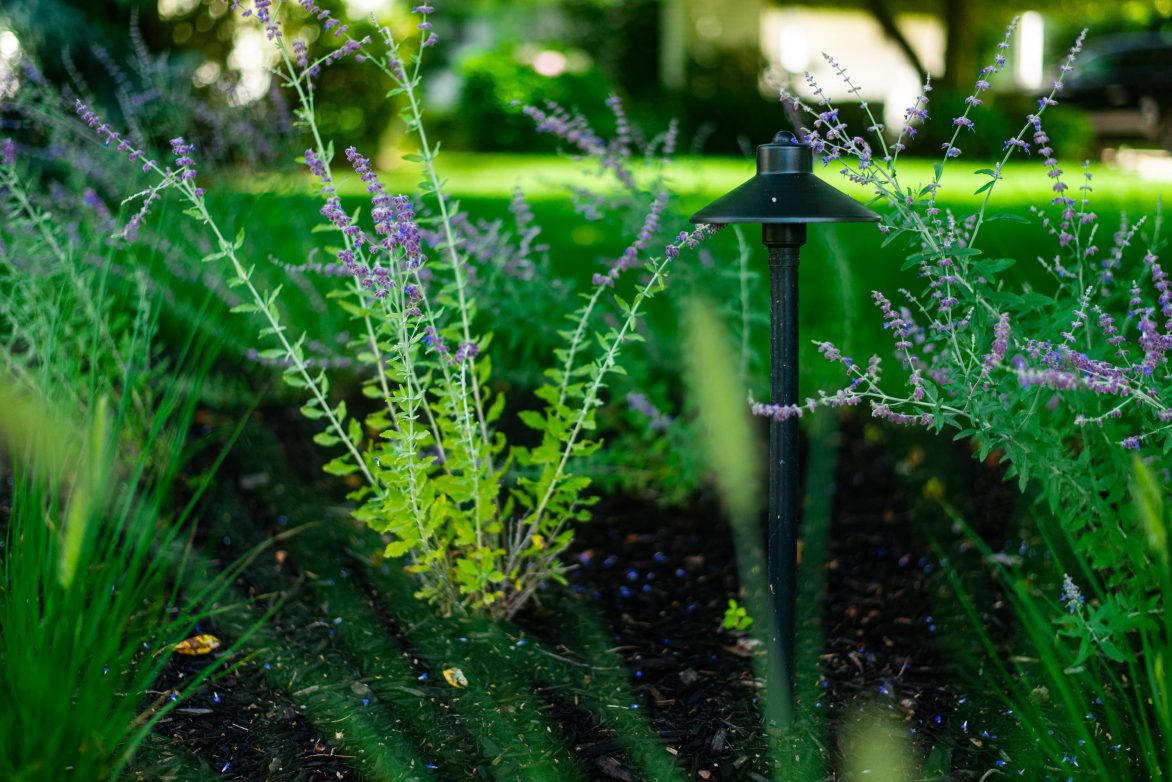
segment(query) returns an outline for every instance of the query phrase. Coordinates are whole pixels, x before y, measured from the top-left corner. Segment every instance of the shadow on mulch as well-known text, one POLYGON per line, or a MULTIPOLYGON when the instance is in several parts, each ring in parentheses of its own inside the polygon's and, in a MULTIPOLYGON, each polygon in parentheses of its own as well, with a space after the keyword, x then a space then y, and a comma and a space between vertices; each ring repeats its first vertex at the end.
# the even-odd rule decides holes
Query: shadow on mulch
MULTIPOLYGON (((687 509, 671 510, 624 498, 606 498, 592 523, 578 529, 569 594, 551 595, 524 615, 508 639, 531 638, 540 655, 517 643, 507 651, 500 681, 527 682, 536 725, 552 736, 511 745, 484 722, 485 697, 449 687, 439 675, 440 659, 457 659, 468 638, 424 613, 406 597, 386 593, 387 565, 375 565, 378 540, 328 503, 331 480, 312 472, 318 458, 290 458, 272 436, 259 435, 225 465, 224 493, 209 515, 218 525, 203 541, 209 557, 228 562, 252 543, 290 526, 294 511, 317 513, 323 524, 305 544, 284 546, 258 559, 238 585, 240 597, 297 590, 254 645, 257 657, 202 690, 161 722, 139 765, 145 779, 152 765, 187 752, 189 772, 236 780, 502 779, 524 767, 526 750, 547 765, 562 751, 566 779, 637 780, 651 766, 648 753, 659 753, 688 780, 760 780, 769 778, 768 742, 761 721, 752 647, 720 627, 724 609, 739 591, 730 530, 715 502, 703 496, 687 509), (622 661, 616 684, 607 684, 565 640, 570 615, 583 610, 605 629, 609 658, 622 661), (394 772, 394 762, 375 763, 355 751, 355 735, 374 739, 389 731, 404 739, 385 748, 388 757, 419 765, 394 772), (644 721, 661 746, 636 747, 612 714, 620 710, 644 721), (331 688, 306 694, 319 678, 331 688), (601 696, 611 713, 590 705, 601 696)), ((951 723, 963 693, 948 644, 938 643, 943 628, 963 629, 959 608, 948 611, 932 537, 943 534, 912 490, 929 480, 930 468, 958 470, 968 495, 979 499, 969 520, 983 535, 1003 536, 1017 494, 960 447, 939 438, 893 430, 847 415, 839 435, 839 458, 831 491, 834 496, 818 671, 802 674, 817 680, 818 701, 805 709, 830 728, 822 751, 828 779, 842 779, 837 731, 866 705, 879 706, 911 737, 920 757, 953 769, 947 778, 965 779, 972 752, 951 723)), ((230 639, 257 612, 254 606, 241 619, 229 612, 205 627, 230 639)), ((176 658, 169 669, 172 683, 201 662, 176 658)), ((470 674, 493 677, 492 663, 465 663, 470 674)), ((501 701, 513 720, 524 691, 501 701)), ((299 428, 274 412, 279 431, 299 428)), ((502 639, 488 630, 482 645, 499 646, 502 639)))

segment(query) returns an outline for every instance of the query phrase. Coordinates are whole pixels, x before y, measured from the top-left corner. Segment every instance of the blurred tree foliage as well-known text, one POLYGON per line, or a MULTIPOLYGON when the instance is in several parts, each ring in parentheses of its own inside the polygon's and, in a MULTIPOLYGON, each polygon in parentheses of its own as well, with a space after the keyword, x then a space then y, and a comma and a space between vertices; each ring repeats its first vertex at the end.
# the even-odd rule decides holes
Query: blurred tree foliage
MULTIPOLYGON (((787 123, 778 105, 759 91, 761 75, 767 65, 756 47, 708 42, 702 54, 690 47, 685 88, 674 91, 663 87, 659 77, 663 0, 449 0, 438 6, 433 22, 442 42, 428 59, 428 88, 432 115, 451 144, 477 148, 527 148, 537 144, 514 102, 539 104, 551 99, 581 111, 606 131, 611 121, 602 101, 611 92, 625 98, 628 111, 642 126, 659 131, 673 117, 681 120, 681 149, 740 154, 787 123), (535 66, 535 55, 550 50, 567 58, 565 70, 543 76, 535 66)), ((227 63, 244 23, 219 0, 0 0, 0 20, 20 33, 22 43, 37 50, 48 77, 67 84, 81 75, 95 93, 113 89, 93 48, 105 48, 116 61, 124 61, 131 50, 130 30, 136 26, 149 50, 170 52, 193 71, 205 63, 216 64, 201 89, 226 95, 237 75, 227 63)), ((976 72, 1003 32, 1005 23, 1023 8, 1018 0, 846 0, 828 5, 870 12, 897 45, 901 42, 894 14, 912 12, 936 15, 946 25, 946 73, 932 75, 942 92, 955 94, 971 88, 976 72)), ((349 59, 324 70, 318 97, 325 132, 369 149, 388 142, 385 130, 398 107, 385 99, 369 70, 349 59)), ((1048 61, 1057 62, 1082 26, 1091 26, 1093 36, 1125 30, 1168 28, 1171 24, 1169 3, 1133 0, 1104 4, 1066 0, 1037 0, 1029 5, 1047 16, 1048 61)), ((405 36, 416 34, 408 0, 387 0, 388 12, 379 17, 405 36)), ((327 32, 322 39, 315 20, 294 13, 316 54, 333 44, 327 32)), ((369 32, 369 22, 357 15, 349 19, 353 33, 369 32)), ((325 2, 345 15, 345 1, 325 2)), ((911 61, 915 53, 903 42, 911 61)))

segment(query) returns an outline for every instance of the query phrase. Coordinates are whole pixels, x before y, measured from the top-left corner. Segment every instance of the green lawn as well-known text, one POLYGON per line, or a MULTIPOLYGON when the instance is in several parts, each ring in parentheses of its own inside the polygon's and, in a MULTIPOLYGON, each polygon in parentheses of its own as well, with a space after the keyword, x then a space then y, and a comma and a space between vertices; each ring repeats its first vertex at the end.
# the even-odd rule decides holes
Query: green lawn
MULTIPOLYGON (((549 243, 554 273, 585 288, 591 274, 619 255, 632 237, 608 225, 588 222, 574 212, 567 188, 597 184, 588 164, 557 156, 444 152, 436 161, 449 193, 471 217, 509 221, 508 206, 515 187, 523 188, 543 229, 542 241, 549 243)), ((887 352, 889 336, 881 330, 869 293, 880 289, 899 304, 898 289, 920 290, 914 271, 898 271, 908 251, 899 241, 883 249, 875 226, 856 224, 811 227, 801 270, 801 332, 803 340, 832 340, 860 359, 874 352, 887 352)), ((268 258, 299 264, 316 245, 318 260, 329 261, 330 235, 310 231, 322 222, 316 184, 306 174, 233 178, 210 188, 213 203, 232 228, 245 227, 257 271, 275 284, 282 276, 268 258)), ((1038 158, 1008 165, 990 203, 990 213, 1009 211, 1030 219, 1030 226, 998 221, 983 230, 981 245, 988 256, 1018 258, 1017 274, 1036 283, 1042 279, 1035 259, 1054 255, 1058 247, 1029 212, 1030 205, 1049 206, 1051 182, 1038 158)), ((714 267, 736 261, 737 243, 734 233, 727 230, 706 244, 707 255, 684 254, 676 268, 672 296, 658 298, 651 316, 668 343, 648 349, 671 375, 677 359, 672 338, 677 317, 676 302, 697 292, 728 301, 737 291, 714 267)), ((671 164, 670 181, 674 197, 663 224, 669 235, 688 228, 687 216, 753 174, 752 160, 723 158, 682 158, 671 164)), ((1152 184, 1124 171, 1099 166, 1094 173, 1091 207, 1101 215, 1098 244, 1108 248, 1122 212, 1134 216, 1154 213, 1159 196, 1172 194, 1172 183, 1152 184)), ((973 193, 987 178, 972 173, 990 162, 953 160, 945 171, 939 203, 963 218, 984 198, 973 193)), ((803 349, 803 393, 840 380, 838 369, 826 367, 807 344, 803 349)), ((392 192, 410 192, 421 177, 417 165, 394 160, 382 178, 392 192)), ((753 295, 758 322, 752 335, 760 356, 767 348, 767 299, 761 275, 753 295)), ((338 176, 347 210, 366 206, 365 189, 356 176, 338 176)), ((902 167, 904 183, 925 183, 932 179, 932 161, 909 159, 902 167)), ((866 202, 870 195, 830 169, 821 169, 826 180, 866 202)), ((318 310, 307 314, 309 322, 322 333, 347 327, 318 310)), ((767 273, 756 229, 748 228, 745 235, 756 254, 752 265, 759 274, 767 273)), ((1077 165, 1068 181, 1075 193, 1082 180, 1077 165)), ((525 323, 525 312, 514 312, 514 323, 525 323)), ((234 324, 230 328, 247 339, 252 336, 234 324)), ((548 279, 529 283, 548 288, 548 279)), ((500 357, 497 365, 507 365, 510 357, 500 357)))
MULTIPOLYGON (((518 185, 533 199, 563 198, 567 185, 583 186, 595 181, 587 172, 590 166, 568 158, 550 155, 444 151, 436 161, 452 192, 472 197, 507 198, 518 185)), ((686 201, 715 197, 737 185, 753 174, 754 161, 744 158, 714 157, 680 157, 670 165, 673 191, 686 201)), ((1155 185, 1116 167, 1093 165, 1095 200, 1113 204, 1131 203, 1152 198, 1159 192, 1172 196, 1172 182, 1155 185)), ((1005 181, 997 186, 997 199, 1010 203, 1048 201, 1051 183, 1039 158, 1011 162, 1004 169, 1005 181)), ((967 161, 962 158, 950 161, 945 172, 945 194, 964 203, 976 203, 973 191, 987 179, 972 172, 993 166, 993 161, 967 161)), ((384 161, 383 180, 392 191, 411 191, 420 178, 420 165, 392 158, 384 161)), ((262 177, 240 183, 240 190, 248 192, 269 192, 314 186, 308 175, 301 177, 262 177)), ((930 181, 935 160, 908 158, 899 165, 903 178, 910 183, 930 181)), ((866 192, 837 175, 835 167, 818 167, 818 172, 829 181, 859 197, 866 197, 866 192)), ((365 188, 354 176, 342 183, 342 194, 362 194, 365 188)), ((1066 164, 1068 182, 1073 187, 1081 183, 1081 169, 1073 162, 1066 164)))

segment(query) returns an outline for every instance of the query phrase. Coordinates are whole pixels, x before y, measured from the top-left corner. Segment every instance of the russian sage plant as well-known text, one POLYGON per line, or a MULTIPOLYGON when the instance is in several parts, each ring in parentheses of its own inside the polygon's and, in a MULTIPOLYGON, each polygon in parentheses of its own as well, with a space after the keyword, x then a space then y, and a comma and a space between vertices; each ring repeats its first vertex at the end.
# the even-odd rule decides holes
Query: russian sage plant
MULTIPOLYGON (((823 92, 810 80, 818 106, 788 94, 782 98, 812 118, 805 137, 827 164, 835 163, 850 180, 869 187, 889 209, 881 225, 885 244, 904 239, 912 249, 904 268, 917 268, 926 288, 920 293, 901 290, 906 306, 897 306, 877 290, 872 296, 892 337, 903 375, 898 384, 882 376, 883 364, 877 355, 861 365, 827 341, 819 345, 826 360, 841 362, 850 379, 848 386, 793 407, 754 405, 759 414, 784 418, 821 407, 869 403, 873 415, 898 423, 950 429, 975 441, 981 458, 995 452, 1023 485, 1035 478, 1049 507, 1069 530, 1093 569, 1077 574, 1110 620, 1102 636, 1120 641, 1157 607, 1158 585, 1133 582, 1148 551, 1119 507, 1125 496, 1130 453, 1136 450, 1156 461, 1172 447, 1172 385, 1167 356, 1172 347, 1172 290, 1159 262, 1159 222, 1123 219, 1107 240, 1091 207, 1092 175, 1087 164, 1074 184, 1054 156, 1044 124, 1081 49, 1085 30, 1071 49, 1058 78, 1016 135, 1006 140, 1002 160, 977 172, 987 178, 976 211, 958 215, 946 206, 943 171, 962 154, 962 135, 972 130, 991 79, 1003 69, 1014 20, 992 63, 981 70, 927 183, 913 184, 900 179, 899 157, 928 116, 928 84, 892 143, 872 118, 874 145, 847 129, 823 92), (1005 273, 1017 259, 984 257, 980 246, 986 224, 1000 217, 1030 223, 1026 215, 995 212, 990 205, 1010 157, 1033 152, 1052 185, 1052 203, 1032 209, 1033 224, 1053 241, 1053 256, 1037 259, 1051 280, 1044 289, 1012 288, 1005 273), (1140 258, 1132 246, 1142 239, 1147 246, 1140 258)), ((1093 652, 1120 659, 1128 655, 1119 644, 1100 644, 1093 652)), ((837 72, 854 88, 841 67, 837 72)))
MULTIPOLYGON (((613 101, 616 137, 606 142, 583 119, 555 106, 526 108, 540 131, 553 133, 598 165, 629 203, 641 202, 645 213, 641 233, 610 269, 593 277, 593 288, 563 334, 565 341, 537 394, 541 408, 520 412, 520 420, 538 434, 534 446, 511 445, 497 426, 506 401, 490 384, 492 332, 481 328, 470 263, 470 222, 445 191, 437 165, 439 146, 429 138, 423 119, 420 67, 424 53, 436 43, 429 5, 416 6, 418 34, 409 48, 384 26, 375 37, 354 38, 332 13, 309 0, 275 6, 259 1, 242 12, 257 19, 279 54, 279 79, 296 95, 296 123, 310 141, 302 160, 320 186, 326 223, 341 274, 329 295, 356 323, 349 351, 368 372, 361 388, 370 408, 354 415, 331 391, 330 374, 307 359, 307 336, 284 323, 279 288, 263 289, 248 260, 245 232, 228 237, 207 204, 193 148, 182 138, 173 139, 170 165, 151 159, 79 101, 75 111, 103 140, 153 176, 134 222, 164 190, 174 190, 189 203, 188 213, 211 230, 216 248, 203 261, 227 265, 230 285, 245 293, 236 310, 261 322, 259 358, 282 364, 286 383, 305 392, 304 415, 322 426, 314 442, 339 452, 324 469, 359 483, 348 497, 359 504, 354 515, 387 538, 386 556, 409 558, 408 570, 419 579, 418 595, 447 612, 466 607, 483 608, 498 616, 513 616, 546 580, 562 580, 563 565, 558 558, 573 538, 574 525, 589 518, 588 479, 574 472, 574 463, 597 450, 595 415, 609 376, 623 371, 617 360, 626 344, 641 339, 637 329, 646 302, 664 287, 673 259, 708 236, 708 227, 681 234, 656 258, 648 258, 667 198, 656 178, 647 190, 632 170, 633 133, 617 99, 613 101), (421 167, 425 178, 418 194, 391 194, 383 187, 370 159, 351 146, 340 156, 320 132, 315 105, 320 72, 343 57, 355 57, 383 75, 417 150, 407 158, 421 167), (282 13, 311 14, 337 47, 312 57, 305 39, 286 34, 282 13), (345 165, 363 182, 370 201, 367 219, 342 207, 337 168, 345 165), (619 276, 641 266, 645 273, 629 302, 610 291, 619 276), (594 322, 604 304, 617 305, 617 320, 599 332, 594 322)), ((650 143, 669 154, 674 131, 650 143)), ((531 241, 533 233, 522 231, 518 242, 531 241)))
MULTIPOLYGON (((887 244, 905 239, 911 252, 904 267, 918 269, 924 292, 900 291, 904 307, 877 291, 872 294, 899 360, 899 377, 883 376, 884 361, 854 362, 829 342, 819 342, 819 352, 844 366, 850 384, 794 407, 754 406, 758 414, 785 418, 818 408, 868 402, 873 415, 897 423, 953 430, 956 437, 972 438, 980 459, 991 455, 1008 464, 1007 475, 1036 488, 1049 512, 1036 521, 1059 572, 1050 600, 1035 600, 1036 583, 1018 582, 1015 603, 1038 651, 1076 699, 1065 704, 1072 715, 1096 699, 1121 720, 1151 720, 1163 730, 1167 713, 1151 674, 1152 666, 1162 667, 1167 566, 1152 566, 1153 557, 1167 557, 1163 545, 1150 546, 1151 531, 1167 521, 1143 523, 1130 511, 1126 477, 1132 473, 1132 455, 1140 455, 1144 474, 1168 482, 1167 452, 1172 448, 1172 381, 1167 353, 1172 351, 1172 289, 1157 255, 1161 246, 1159 221, 1127 218, 1103 231, 1092 205, 1092 173, 1088 161, 1074 183, 1056 158, 1042 120, 1057 104, 1064 78, 1074 66, 1086 32, 1078 36, 1056 81, 1015 136, 1006 139, 1002 159, 976 173, 986 177, 975 210, 964 214, 948 209, 943 171, 962 155, 961 140, 980 120, 980 106, 994 76, 1003 69, 1013 24, 991 63, 981 70, 927 183, 914 185, 899 178, 899 157, 928 115, 928 83, 892 143, 872 119, 873 145, 847 129, 816 83, 810 81, 817 107, 789 94, 782 97, 811 118, 805 136, 827 164, 836 163, 851 181, 868 186, 888 209, 880 228, 887 244), (1017 258, 984 258, 981 247, 986 225, 999 217, 1034 226, 1049 238, 1051 255, 1037 259, 1048 281, 1041 286, 1013 285, 1008 271, 1017 258), (1051 201, 1024 214, 994 211, 992 198, 1011 156, 1034 154, 1051 189, 1051 201), (1076 641, 1068 650, 1051 647, 1055 634, 1076 641)), ((1094 735, 1095 746, 1079 751, 1100 761, 1112 750, 1094 735)))

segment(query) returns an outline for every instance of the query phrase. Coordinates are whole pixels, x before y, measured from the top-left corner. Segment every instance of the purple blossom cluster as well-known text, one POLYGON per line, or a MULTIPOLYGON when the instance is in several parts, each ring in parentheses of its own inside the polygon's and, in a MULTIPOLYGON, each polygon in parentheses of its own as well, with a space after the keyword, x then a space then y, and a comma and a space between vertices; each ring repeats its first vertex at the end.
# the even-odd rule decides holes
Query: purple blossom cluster
POLYGON ((750 401, 750 411, 753 415, 777 421, 784 421, 794 418, 801 418, 806 412, 813 413, 820 408, 838 408, 858 405, 863 398, 854 392, 854 382, 850 387, 839 389, 835 394, 823 394, 817 399, 808 397, 803 404, 778 404, 750 401))
POLYGON ((1082 50, 1088 30, 1083 29, 1073 45, 1070 49, 1064 62, 1060 67, 1060 76, 1052 85, 1055 92, 1062 90, 1065 76, 1074 70, 1074 66, 1078 55, 1082 50))
POLYGON ((371 247, 374 252, 381 250, 390 254, 396 249, 402 249, 405 255, 407 268, 417 268, 425 259, 422 250, 422 240, 415 218, 414 206, 409 195, 388 195, 370 164, 370 160, 359 153, 355 147, 348 147, 345 153, 355 172, 366 185, 372 200, 371 214, 377 234, 382 237, 380 243, 371 247))
POLYGON ((676 146, 678 141, 679 125, 678 120, 673 118, 669 123, 668 129, 654 137, 647 146, 647 155, 652 156, 658 148, 660 154, 666 159, 675 154, 676 146))
POLYGON ((633 132, 621 100, 618 96, 612 95, 606 100, 606 104, 610 109, 615 119, 615 134, 611 143, 617 154, 623 157, 629 157, 633 138, 633 132))
POLYGON ((93 188, 87 187, 83 189, 82 198, 82 203, 93 211, 103 225, 110 225, 113 221, 113 217, 106 203, 93 188))
POLYGON ((347 38, 342 46, 330 51, 323 57, 312 64, 309 59, 308 45, 302 39, 295 39, 292 45, 295 61, 306 80, 309 89, 313 89, 314 81, 320 74, 323 67, 327 67, 350 55, 355 55, 358 62, 362 62, 364 58, 361 54, 357 54, 362 48, 370 44, 371 40, 369 36, 359 39, 346 37, 349 27, 341 23, 327 10, 320 7, 312 0, 298 0, 302 7, 322 24, 325 31, 333 31, 335 38, 347 38))
POLYGON ((1003 360, 1008 350, 1011 333, 1010 319, 1008 313, 1002 313, 994 327, 994 340, 989 353, 985 356, 981 374, 981 378, 987 378, 992 370, 999 366, 1003 360))
POLYGON ((479 355, 479 346, 474 342, 468 341, 460 344, 452 357, 451 363, 454 365, 462 364, 473 359, 479 355))
POLYGON ((534 252, 545 252, 549 246, 535 243, 542 229, 536 222, 533 212, 521 189, 516 187, 508 209, 513 217, 517 232, 518 247, 515 256, 506 266, 506 270, 523 279, 531 278, 534 271, 534 264, 531 257, 534 252))
MULTIPOLYGON (((895 158, 927 116, 929 83, 906 114, 898 142, 886 147, 885 166, 873 166, 871 149, 851 133, 819 84, 806 77, 818 105, 812 108, 788 93, 782 99, 811 117, 804 138, 826 163, 842 158, 842 173, 853 181, 871 185, 895 210, 880 227, 881 232, 908 231, 923 242, 917 261, 928 292, 922 300, 903 292, 931 320, 926 330, 916 325, 907 309, 898 310, 880 293, 873 296, 904 364, 911 392, 891 397, 830 343, 818 345, 826 359, 844 364, 853 381, 845 393, 871 400, 873 415, 903 424, 940 424, 931 405, 942 405, 948 421, 969 419, 966 425, 986 426, 979 404, 1011 405, 1015 390, 1043 389, 1046 393, 1022 395, 1052 410, 1066 403, 1077 410, 1102 398, 1101 416, 1076 415, 1076 424, 1100 424, 1134 409, 1165 423, 1157 432, 1172 430, 1172 411, 1164 397, 1172 345, 1172 282, 1151 251, 1144 258, 1155 292, 1155 306, 1149 306, 1137 282, 1131 288, 1126 318, 1108 311, 1116 296, 1113 284, 1142 223, 1122 219, 1105 254, 1095 244, 1097 216, 1089 207, 1093 176, 1084 162, 1081 198, 1070 192, 1041 115, 1057 104, 1056 96, 1082 48, 1085 30, 1072 46, 1050 94, 1041 97, 1019 134, 1005 142, 1005 156, 986 173, 992 180, 983 192, 1002 178, 1002 166, 1014 152, 1038 152, 1051 185, 1050 207, 1035 210, 1045 230, 1057 239, 1059 254, 1043 264, 1058 278, 1061 294, 1074 294, 1073 315, 1053 340, 1026 340, 1027 318, 1002 311, 993 293, 999 282, 976 271, 979 262, 968 260, 985 217, 984 205, 973 215, 959 216, 937 204, 939 181, 917 188, 902 187, 896 179, 895 158), (972 325, 978 322, 993 332, 987 337, 972 325)), ((982 105, 994 75, 1004 69, 1014 20, 990 65, 980 71, 963 113, 952 119, 952 140, 943 145, 945 160, 961 153, 955 142, 962 130, 974 131, 973 107, 982 105)), ((754 405, 755 413, 782 419, 796 416, 809 407, 754 405)), ((1123 448, 1139 448, 1154 431, 1118 440, 1123 448)), ((868 132, 882 133, 873 118, 868 132)))
POLYGON ((596 222, 602 220, 605 214, 605 209, 615 203, 613 199, 584 187, 572 187, 570 193, 574 212, 590 222, 596 222))
POLYGON ((644 394, 637 392, 629 392, 626 396, 627 405, 633 411, 644 416, 648 419, 648 427, 654 431, 664 431, 670 426, 674 419, 660 410, 644 394))
POLYGON ((803 415, 804 407, 794 404, 787 405, 753 402, 750 406, 751 413, 756 416, 767 418, 777 421, 784 421, 793 418, 799 418, 803 415))
POLYGON ((13 139, 5 138, 0 143, 0 163, 7 167, 11 167, 15 165, 16 159, 16 147, 13 139))
POLYGON ((89 107, 80 100, 75 100, 74 110, 77 115, 104 140, 104 146, 108 147, 112 144, 117 143, 117 151, 125 153, 130 162, 136 162, 143 159, 142 169, 145 174, 155 166, 154 162, 146 158, 144 153, 141 149, 137 149, 126 139, 106 123, 89 107))
POLYGON ((608 143, 592 129, 585 117, 580 114, 571 112, 551 101, 547 102, 545 110, 529 105, 522 106, 522 112, 535 123, 535 129, 540 133, 548 133, 569 144, 588 157, 596 159, 602 169, 612 172, 618 181, 630 192, 637 192, 638 188, 633 176, 627 166, 627 161, 630 156, 629 148, 633 135, 619 99, 612 96, 607 102, 616 118, 617 136, 608 143))
POLYGON ((1067 606, 1069 613, 1075 613, 1081 606, 1085 604, 1085 598, 1069 574, 1065 574, 1062 587, 1063 595, 1063 601, 1067 606))
POLYGON ((438 332, 434 326, 428 325, 423 330, 422 342, 429 350, 450 366, 456 366, 474 359, 479 353, 479 346, 474 342, 461 342, 453 353, 444 337, 438 332))
POLYGON ((339 38, 346 34, 350 28, 334 18, 329 10, 321 8, 314 0, 297 0, 305 11, 314 16, 318 21, 322 22, 324 31, 333 31, 335 36, 339 38))
MULTIPOLYGON (((661 191, 655 198, 648 211, 638 235, 606 274, 594 274, 592 284, 613 287, 614 283, 622 273, 637 265, 640 251, 645 250, 659 230, 663 212, 670 198, 666 191, 661 191)), ((693 243, 687 246, 694 247, 700 240, 696 238, 693 243)), ((685 234, 681 234, 681 241, 688 242, 685 234)))
MULTIPOLYGON (((246 18, 255 14, 257 18, 265 27, 266 35, 269 40, 280 40, 282 34, 272 9, 272 0, 254 0, 252 9, 245 7, 241 14, 246 18)), ((230 4, 230 11, 235 12, 240 9, 243 0, 233 0, 230 4)))
POLYGON ((384 298, 392 288, 392 281, 387 270, 377 267, 373 268, 359 259, 362 248, 368 244, 367 238, 360 228, 344 211, 331 175, 325 161, 318 157, 314 150, 306 149, 304 157, 307 167, 322 183, 321 191, 326 200, 319 212, 348 238, 347 246, 337 253, 338 262, 346 268, 349 274, 357 279, 364 289, 370 290, 377 298, 384 298))
POLYGON ((1143 258, 1143 262, 1148 266, 1153 283, 1158 295, 1158 302, 1161 314, 1166 319, 1164 329, 1172 333, 1172 286, 1169 282, 1169 275, 1164 271, 1158 262, 1159 258, 1149 250, 1143 258))
POLYGON ((883 328, 891 330, 895 340, 895 346, 897 350, 905 352, 911 349, 912 344, 909 340, 914 324, 910 321, 910 313, 895 311, 890 301, 880 291, 872 291, 872 297, 879 309, 884 320, 883 328))
MULTIPOLYGON (((186 143, 182 137, 178 137, 170 141, 171 152, 175 158, 175 164, 180 168, 179 175, 181 181, 190 181, 195 179, 197 172, 195 160, 191 156, 195 149, 194 145, 186 143)), ((197 198, 203 196, 205 192, 203 188, 195 188, 193 192, 197 198)))
MULTIPOLYGON (((361 230, 342 209, 341 202, 331 175, 325 161, 318 157, 312 149, 306 149, 304 156, 304 160, 311 173, 322 182, 321 193, 327 200, 319 212, 337 228, 345 234, 356 248, 361 248, 367 241, 361 230)), ((353 252, 347 251, 348 255, 344 257, 339 252, 339 261, 348 266, 354 262, 353 252)))
POLYGON ((682 248, 693 249, 723 226, 716 226, 705 224, 699 224, 691 233, 682 230, 678 235, 675 243, 667 245, 664 250, 664 257, 674 259, 678 257, 682 248))
POLYGON ((538 133, 548 133, 569 144, 589 156, 600 156, 605 152, 606 146, 602 139, 593 130, 584 116, 568 111, 550 100, 544 110, 528 105, 522 107, 522 112, 535 123, 535 128, 538 133))
POLYGON ((295 62, 303 71, 309 67, 308 54, 308 46, 304 39, 298 38, 292 42, 292 50, 295 62))
MULTIPOLYGON (((1172 339, 1163 337, 1145 325, 1141 316, 1140 325, 1140 346, 1145 349, 1146 362, 1138 367, 1132 367, 1126 364, 1116 365, 1108 361, 1092 358, 1082 352, 1074 350, 1065 342, 1055 345, 1048 341, 1029 339, 1022 346, 1023 354, 1015 359, 1015 372, 1019 383, 1024 387, 1038 386, 1060 391, 1078 389, 1109 396, 1130 397, 1137 393, 1155 366, 1166 361, 1165 354, 1172 349, 1172 339)), ((1111 342, 1114 346, 1122 343, 1122 334, 1120 340, 1111 342)))
POLYGON ((934 425, 935 417, 930 413, 906 414, 895 411, 888 405, 880 403, 871 403, 871 414, 876 418, 884 420, 900 425, 917 425, 927 427, 934 425))
MULTIPOLYGON (((159 169, 155 162, 146 157, 143 151, 134 147, 129 141, 103 121, 96 113, 80 100, 75 100, 74 108, 76 115, 99 135, 103 140, 106 147, 116 143, 116 150, 126 154, 128 161, 136 163, 141 159, 143 173, 159 169)), ((132 243, 136 240, 140 231, 154 204, 160 198, 160 190, 171 183, 171 173, 168 168, 166 181, 161 185, 148 189, 139 210, 132 216, 120 233, 123 238, 132 243)))

